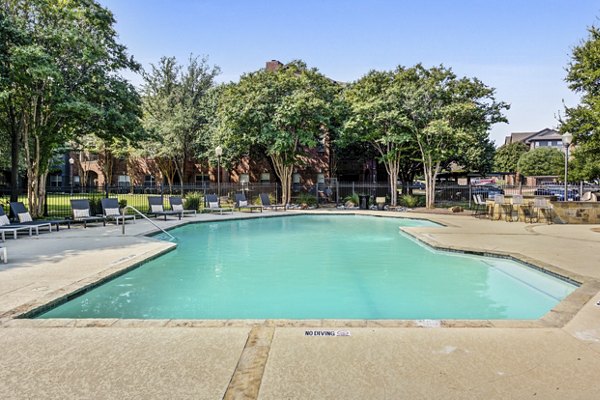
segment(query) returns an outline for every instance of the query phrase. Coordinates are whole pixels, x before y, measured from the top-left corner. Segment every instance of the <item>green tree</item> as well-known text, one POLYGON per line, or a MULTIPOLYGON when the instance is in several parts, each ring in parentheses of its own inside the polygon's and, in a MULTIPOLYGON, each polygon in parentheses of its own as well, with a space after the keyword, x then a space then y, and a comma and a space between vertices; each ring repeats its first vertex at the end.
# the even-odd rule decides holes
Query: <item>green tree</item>
POLYGON ((564 172, 564 158, 565 156, 561 151, 554 148, 546 147, 540 147, 523 154, 520 158, 517 165, 517 171, 521 174, 527 176, 561 176, 564 172))
POLYGON ((35 217, 42 213, 48 167, 53 150, 79 135, 92 133, 109 142, 139 133, 139 97, 133 87, 118 75, 125 69, 137 70, 139 66, 128 56, 124 47, 116 42, 116 34, 113 28, 114 20, 112 13, 92 0, 75 0, 60 2, 49 2, 45 0, 6 0, 2 7, 19 39, 8 42, 8 60, 3 61, 6 69, 3 73, 11 85, 1 87, 0 118, 5 129, 12 134, 10 139, 22 144, 27 174, 27 189, 30 210, 35 217))
POLYGON ((310 69, 301 61, 294 61, 275 71, 262 70, 243 75, 238 83, 226 85, 223 89, 219 109, 220 130, 216 138, 225 149, 229 158, 236 154, 248 154, 251 148, 260 148, 270 158, 276 174, 282 185, 282 200, 286 203, 290 203, 292 174, 294 166, 298 161, 305 148, 314 148, 320 138, 329 130, 334 129, 336 110, 336 94, 339 90, 339 86, 314 69, 310 69))
POLYGON ((500 147, 496 152, 494 158, 494 167, 495 171, 501 172, 516 173, 518 170, 517 165, 519 160, 523 154, 529 151, 529 146, 521 142, 516 142, 514 143, 506 144, 500 147))
POLYGON ((458 152, 454 162, 459 165, 467 172, 476 172, 484 176, 492 172, 494 164, 494 159, 496 151, 494 144, 489 138, 489 133, 486 131, 481 131, 474 134, 470 141, 466 141, 458 143, 458 152))
POLYGON ((572 132, 573 140, 577 150, 573 152, 574 164, 579 178, 586 180, 600 179, 600 87, 599 83, 600 69, 600 28, 592 27, 588 29, 589 35, 587 39, 573 49, 572 60, 569 65, 566 80, 569 84, 569 88, 581 95, 581 101, 578 106, 566 109, 566 117, 560 128, 562 132, 572 132))
POLYGON ((27 44, 24 31, 17 24, 13 15, 9 12, 8 7, 4 6, 0 8, 0 139, 3 145, 2 160, 2 164, 7 164, 11 170, 11 201, 16 201, 19 193, 19 187, 20 157, 22 149, 21 134, 19 116, 12 103, 12 100, 15 94, 11 88, 12 84, 12 76, 14 73, 12 49, 27 44), (9 155, 10 161, 5 157, 5 153, 9 155))
POLYGON ((144 127, 153 134, 152 140, 145 145, 149 156, 155 159, 170 188, 177 174, 182 184, 188 183, 187 165, 190 160, 206 151, 205 146, 208 140, 214 108, 211 103, 213 99, 208 96, 214 85, 214 80, 220 71, 217 66, 209 67, 207 58, 189 57, 187 67, 179 65, 174 57, 163 57, 157 65, 152 65, 151 73, 145 74, 143 90, 144 127))
POLYGON ((442 166, 451 161, 465 160, 474 165, 478 156, 475 154, 469 158, 464 157, 465 149, 485 143, 489 129, 493 123, 506 121, 501 112, 509 106, 494 99, 495 90, 486 86, 479 79, 459 78, 450 70, 442 66, 428 69, 419 64, 412 68, 398 67, 394 73, 394 93, 399 108, 398 117, 403 125, 409 130, 420 151, 426 185, 426 208, 433 208, 435 199, 435 183, 442 166))
POLYGON ((503 145, 495 152, 493 160, 493 167, 494 171, 515 174, 516 181, 520 183, 520 175, 517 166, 519 160, 522 155, 529 151, 529 146, 521 142, 512 143, 503 145))
POLYGON ((345 98, 349 105, 350 111, 340 141, 349 143, 360 142, 368 143, 377 150, 379 161, 383 163, 388 174, 392 206, 397 205, 397 185, 402 163, 410 153, 411 145, 411 132, 401 115, 401 108, 398 104, 398 98, 394 94, 393 90, 395 74, 391 72, 372 71, 351 85, 345 93, 345 98))

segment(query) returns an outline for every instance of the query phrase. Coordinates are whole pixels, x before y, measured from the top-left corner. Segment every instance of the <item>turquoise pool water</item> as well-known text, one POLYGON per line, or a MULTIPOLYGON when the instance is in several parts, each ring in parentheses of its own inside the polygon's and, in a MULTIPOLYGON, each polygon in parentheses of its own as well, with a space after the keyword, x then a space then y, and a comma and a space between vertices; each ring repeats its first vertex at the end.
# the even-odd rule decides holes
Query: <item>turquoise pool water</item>
POLYGON ((538 271, 508 260, 434 251, 399 231, 399 226, 434 226, 429 221, 359 216, 315 216, 278 217, 191 224, 170 231, 177 238, 178 248, 43 314, 37 318, 131 318, 154 319, 301 319, 325 318, 346 319, 538 319, 577 287, 538 271))

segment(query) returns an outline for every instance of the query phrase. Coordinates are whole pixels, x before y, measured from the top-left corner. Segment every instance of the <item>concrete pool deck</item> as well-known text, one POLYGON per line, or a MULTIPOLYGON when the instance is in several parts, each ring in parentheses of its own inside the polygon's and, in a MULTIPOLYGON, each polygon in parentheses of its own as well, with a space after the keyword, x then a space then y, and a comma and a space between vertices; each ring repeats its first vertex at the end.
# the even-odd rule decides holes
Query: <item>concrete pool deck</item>
MULTIPOLYGON (((600 399, 600 387, 597 383, 600 366, 600 280, 600 234, 597 225, 555 225, 512 223, 476 219, 471 216, 382 212, 362 212, 377 215, 427 218, 446 226, 407 228, 408 233, 434 246, 513 255, 585 283, 588 292, 571 300, 578 310, 553 319, 555 323, 496 321, 456 324, 431 321, 396 323, 357 321, 317 321, 298 323, 291 321, 164 321, 99 320, 29 320, 12 318, 169 249, 174 245, 144 236, 155 228, 143 220, 126 226, 126 236, 115 225, 79 227, 37 237, 6 241, 10 262, 0 267, 0 399, 49 398, 61 399, 102 398, 207 398, 311 399, 332 398, 444 398, 491 398, 600 399), (351 336, 306 336, 306 331, 342 332, 351 336)), ((279 211, 259 214, 200 215, 180 222, 218 220, 292 214, 279 211)), ((180 224, 178 220, 156 221, 163 228, 180 224)))

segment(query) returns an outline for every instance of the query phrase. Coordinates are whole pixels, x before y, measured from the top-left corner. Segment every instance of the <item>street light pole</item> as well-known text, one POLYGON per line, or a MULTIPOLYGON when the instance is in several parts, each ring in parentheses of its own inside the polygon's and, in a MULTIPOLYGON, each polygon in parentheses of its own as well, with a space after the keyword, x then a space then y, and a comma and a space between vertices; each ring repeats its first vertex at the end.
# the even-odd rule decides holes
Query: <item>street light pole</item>
POLYGON ((69 168, 70 182, 70 194, 72 197, 73 193, 73 166, 75 161, 71 156, 68 161, 70 166, 69 168))
POLYGON ((563 134, 561 139, 564 147, 565 147, 565 158, 564 179, 564 201, 568 201, 568 166, 569 148, 572 142, 573 135, 567 132, 567 133, 563 134))
POLYGON ((220 159, 222 155, 223 151, 223 150, 221 146, 217 146, 215 149, 215 153, 217 157, 218 165, 217 173, 218 193, 219 199, 221 195, 220 178, 221 173, 220 172, 220 159))

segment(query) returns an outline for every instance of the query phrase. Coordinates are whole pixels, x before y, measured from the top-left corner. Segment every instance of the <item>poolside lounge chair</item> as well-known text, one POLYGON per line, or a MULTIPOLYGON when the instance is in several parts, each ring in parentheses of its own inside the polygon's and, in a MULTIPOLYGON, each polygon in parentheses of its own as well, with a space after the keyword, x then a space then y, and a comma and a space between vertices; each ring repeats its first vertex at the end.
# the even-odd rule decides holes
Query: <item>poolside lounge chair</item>
POLYGON ((285 204, 271 204, 270 201, 269 195, 266 193, 260 193, 259 195, 263 209, 269 209, 277 211, 275 210, 281 209, 286 210, 286 208, 285 204))
POLYGON ((238 193, 236 194, 235 195, 235 208, 237 208, 239 212, 243 209, 246 209, 252 212, 255 210, 259 210, 261 213, 263 210, 263 206, 261 205, 255 205, 249 204, 248 200, 246 198, 244 193, 238 193))
POLYGON ((172 211, 180 212, 182 216, 185 216, 185 214, 193 214, 195 217, 197 213, 196 210, 188 209, 184 209, 183 200, 181 197, 177 197, 173 196, 169 197, 169 201, 172 211))
POLYGON ((106 219, 102 216, 92 216, 91 213, 89 200, 85 199, 74 199, 70 200, 71 205, 73 221, 83 223, 85 229, 88 223, 102 222, 104 227, 106 224, 106 219))
POLYGON ((220 207, 219 197, 215 194, 206 194, 205 197, 205 210, 209 211, 210 212, 218 212, 223 215, 223 212, 232 212, 233 210, 232 208, 226 207, 220 207))
POLYGON ((178 216, 179 219, 181 219, 182 214, 176 211, 164 210, 163 203, 163 196, 149 196, 148 198, 149 206, 149 210, 148 215, 154 215, 155 217, 164 216, 165 221, 167 220, 167 216, 178 216))
POLYGON ((37 235, 39 235, 39 227, 37 226, 16 224, 12 224, 5 213, 3 207, 0 206, 0 233, 3 243, 6 239, 6 233, 13 233, 14 239, 17 239, 18 232, 28 232, 30 237, 32 235, 32 231, 35 229, 37 235))
POLYGON ((101 198, 101 204, 104 218, 108 221, 113 219, 118 227, 120 220, 123 224, 128 219, 135 221, 135 215, 131 215, 121 214, 119 207, 118 199, 114 198, 101 198))
POLYGON ((64 223, 68 224, 68 228, 70 228, 70 220, 33 220, 30 214, 27 209, 22 202, 11 202, 10 205, 13 215, 17 217, 19 221, 18 225, 27 226, 25 225, 41 228, 47 227, 49 231, 52 231, 52 226, 55 226, 57 231, 59 230, 59 224, 64 223))

